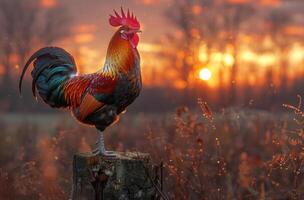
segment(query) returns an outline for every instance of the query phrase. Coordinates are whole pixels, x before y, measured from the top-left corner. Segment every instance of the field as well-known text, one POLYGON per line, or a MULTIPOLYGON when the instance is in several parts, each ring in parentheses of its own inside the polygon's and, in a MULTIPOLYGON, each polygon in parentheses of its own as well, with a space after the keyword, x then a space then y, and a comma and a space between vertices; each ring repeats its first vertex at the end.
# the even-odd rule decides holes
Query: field
MULTIPOLYGON (((125 114, 118 123, 106 130, 106 142, 108 149, 113 149, 119 151, 138 151, 150 153, 154 161, 157 165, 163 160, 165 169, 165 193, 172 199, 304 199, 304 184, 303 125, 300 121, 304 114, 295 107, 283 113, 270 113, 256 110, 230 109, 214 114, 206 107, 201 105, 203 110, 191 111, 184 107, 178 108, 175 113, 168 113, 163 115, 125 114)), ((96 130, 92 127, 86 127, 79 125, 67 115, 56 114, 52 115, 38 115, 2 114, 1 120, 0 163, 1 172, 0 181, 0 199, 68 199, 71 193, 72 157, 74 153, 89 151, 96 137, 96 130)))

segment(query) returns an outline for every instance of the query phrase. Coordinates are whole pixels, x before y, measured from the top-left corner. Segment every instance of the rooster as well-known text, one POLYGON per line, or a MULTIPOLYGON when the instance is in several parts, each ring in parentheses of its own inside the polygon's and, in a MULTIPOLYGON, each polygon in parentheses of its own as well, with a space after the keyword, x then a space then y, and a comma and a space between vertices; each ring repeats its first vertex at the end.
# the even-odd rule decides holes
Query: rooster
POLYGON ((110 41, 107 51, 105 62, 102 68, 97 72, 90 74, 78 75, 76 65, 73 57, 68 52, 61 48, 57 47, 46 47, 39 50, 32 55, 26 63, 21 74, 19 84, 19 90, 21 95, 22 80, 29 65, 33 62, 32 79, 32 88, 33 96, 36 97, 36 90, 38 90, 39 95, 45 103, 54 108, 68 108, 78 121, 82 123, 95 126, 97 128, 99 135, 97 143, 97 147, 92 153, 105 156, 115 156, 115 153, 111 151, 106 151, 104 141, 104 130, 118 119, 118 115, 124 111, 139 95, 142 87, 140 64, 140 57, 137 48, 139 41, 140 24, 134 14, 127 11, 126 14, 122 8, 120 16, 114 9, 114 14, 110 16, 109 21, 110 25, 118 28, 110 41))

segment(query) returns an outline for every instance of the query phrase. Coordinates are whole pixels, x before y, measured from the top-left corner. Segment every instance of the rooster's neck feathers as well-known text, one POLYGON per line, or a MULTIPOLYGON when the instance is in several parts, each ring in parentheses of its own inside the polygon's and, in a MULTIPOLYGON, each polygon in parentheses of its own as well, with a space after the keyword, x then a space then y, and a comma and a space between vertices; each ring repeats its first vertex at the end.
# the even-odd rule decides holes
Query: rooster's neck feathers
POLYGON ((113 78, 117 76, 118 74, 119 76, 120 71, 118 69, 117 65, 114 65, 116 64, 110 61, 106 60, 106 61, 103 68, 102 67, 101 74, 107 77, 113 77, 113 78))
POLYGON ((118 30, 114 35, 111 40, 108 47, 105 63, 103 67, 100 72, 102 75, 114 78, 122 73, 127 73, 134 65, 138 54, 137 50, 132 47, 129 41, 122 39, 118 30))

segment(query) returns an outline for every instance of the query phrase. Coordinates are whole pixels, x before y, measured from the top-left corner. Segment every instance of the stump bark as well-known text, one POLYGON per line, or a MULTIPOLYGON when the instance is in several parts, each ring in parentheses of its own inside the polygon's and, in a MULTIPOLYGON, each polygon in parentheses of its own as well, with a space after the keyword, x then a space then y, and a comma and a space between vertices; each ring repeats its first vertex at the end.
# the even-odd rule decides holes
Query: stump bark
POLYGON ((73 165, 73 183, 72 200, 113 200, 117 199, 122 200, 132 199, 136 200, 147 199, 157 199, 157 194, 156 189, 153 184, 153 179, 157 177, 149 156, 148 154, 138 153, 124 153, 116 152, 118 156, 114 157, 95 156, 91 154, 78 154, 74 155, 73 165))

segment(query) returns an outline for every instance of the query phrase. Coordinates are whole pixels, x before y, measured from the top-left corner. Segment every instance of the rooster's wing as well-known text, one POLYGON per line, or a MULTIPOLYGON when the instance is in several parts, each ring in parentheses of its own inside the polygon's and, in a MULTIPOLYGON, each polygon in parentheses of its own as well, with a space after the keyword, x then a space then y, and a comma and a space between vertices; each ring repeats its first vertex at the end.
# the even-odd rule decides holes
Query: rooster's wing
POLYGON ((109 99, 116 85, 117 79, 115 78, 110 78, 98 73, 93 73, 95 74, 90 74, 86 75, 76 76, 70 79, 66 84, 64 88, 65 99, 69 104, 72 108, 78 110, 73 114, 80 120, 82 120, 92 113, 109 103, 109 99))

